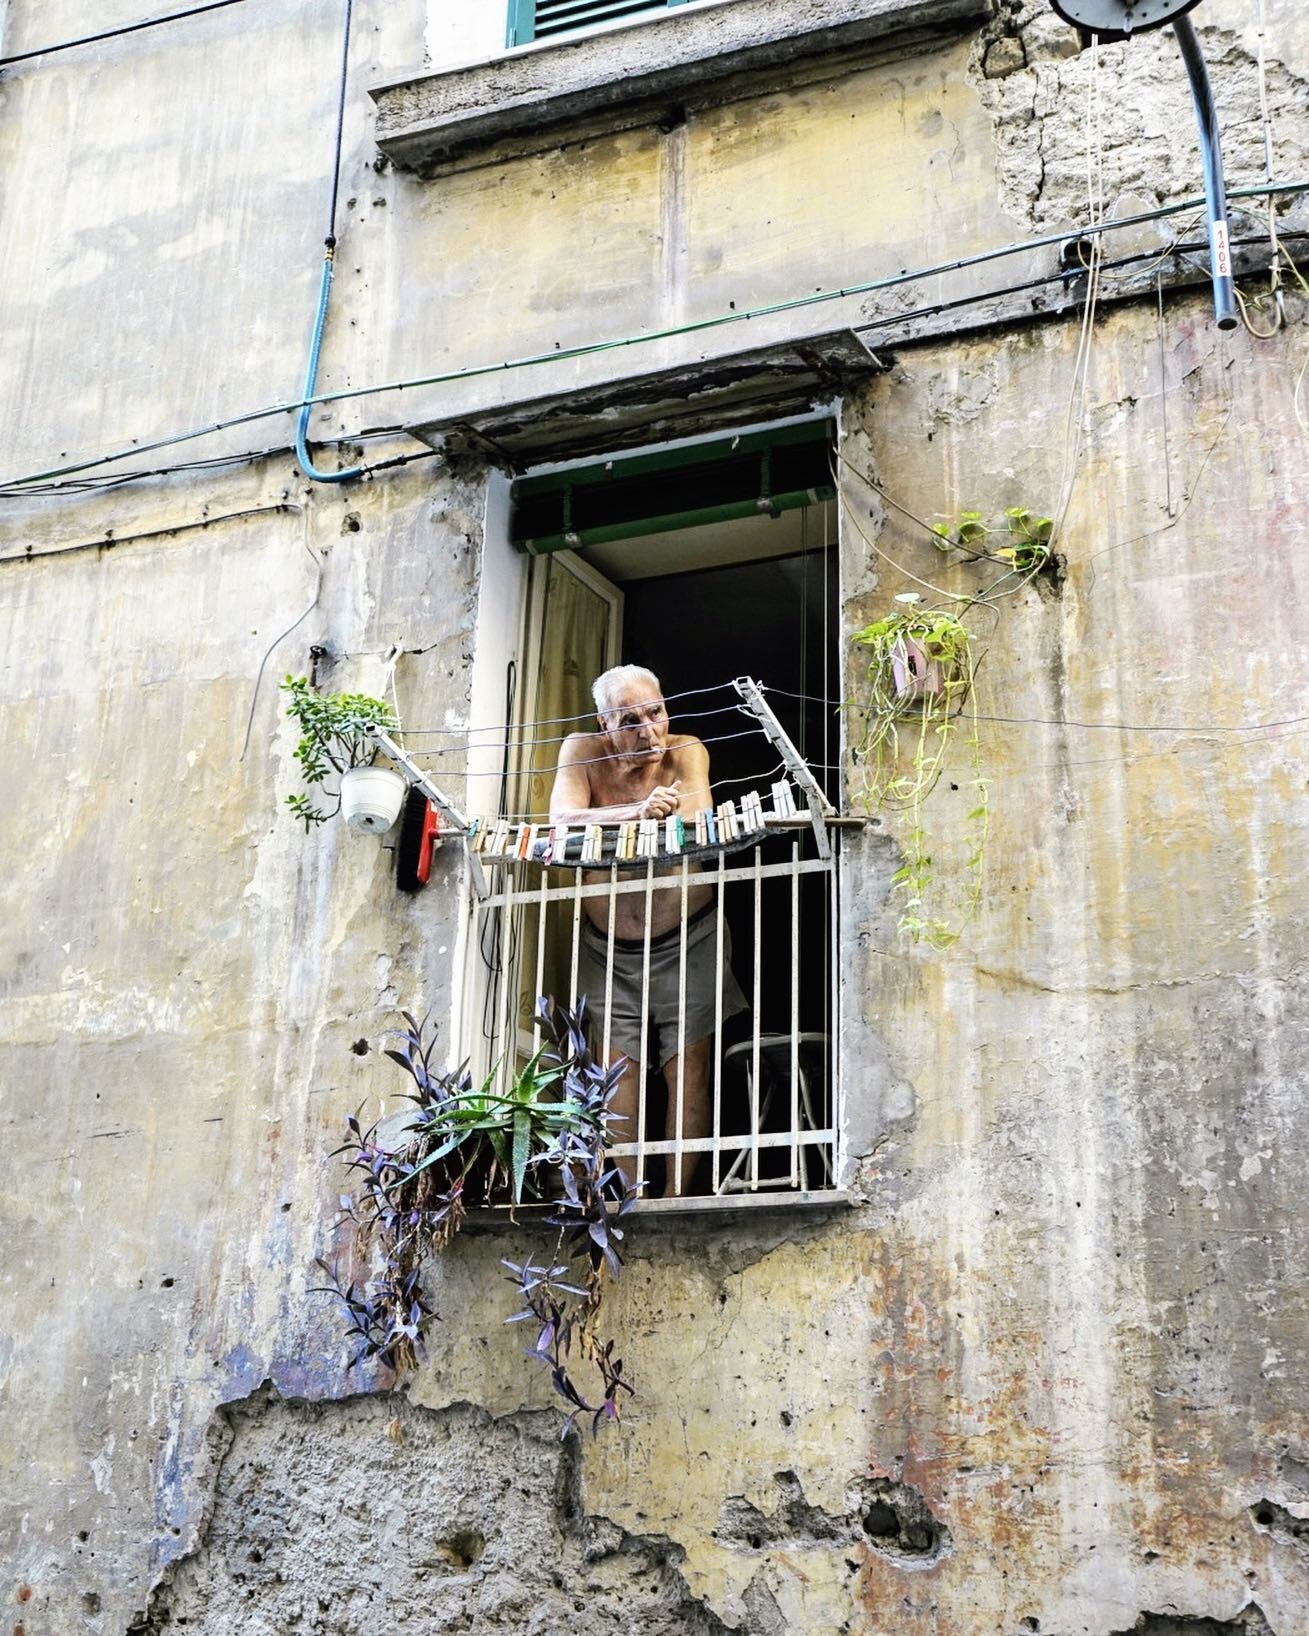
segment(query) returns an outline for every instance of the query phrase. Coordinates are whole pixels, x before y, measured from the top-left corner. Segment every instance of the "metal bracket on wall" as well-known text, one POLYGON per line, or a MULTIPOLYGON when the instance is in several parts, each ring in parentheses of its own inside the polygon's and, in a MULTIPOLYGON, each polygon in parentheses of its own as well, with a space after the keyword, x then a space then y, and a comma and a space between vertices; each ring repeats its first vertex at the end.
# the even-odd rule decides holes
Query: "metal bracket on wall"
POLYGON ((826 821, 835 815, 835 809, 823 791, 804 758, 784 730, 767 703, 759 685, 751 677, 737 677, 732 684, 742 700, 744 709, 758 720, 765 734, 778 752, 790 777, 803 792, 809 808, 819 855, 823 860, 831 857, 831 848, 826 821))
MULTIPOLYGON (((402 747, 382 728, 370 724, 366 729, 367 733, 413 787, 417 788, 449 818, 455 832, 466 836, 470 827, 468 818, 427 776, 402 747)), ((488 896, 488 886, 480 860, 472 850, 466 847, 474 889, 479 900, 488 896)))

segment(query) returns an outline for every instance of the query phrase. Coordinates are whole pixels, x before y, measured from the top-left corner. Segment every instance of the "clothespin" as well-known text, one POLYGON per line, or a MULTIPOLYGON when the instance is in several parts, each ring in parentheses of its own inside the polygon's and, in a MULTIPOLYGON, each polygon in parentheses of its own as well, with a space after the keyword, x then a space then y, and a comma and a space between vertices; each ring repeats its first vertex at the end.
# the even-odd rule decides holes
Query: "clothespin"
POLYGON ((666 853, 671 854, 680 853, 682 849, 684 829, 681 818, 674 814, 669 814, 664 821, 664 848, 666 853))
POLYGON ((746 833, 757 833, 763 831, 765 825, 761 798, 757 791, 749 791, 743 796, 741 804, 741 825, 746 833))

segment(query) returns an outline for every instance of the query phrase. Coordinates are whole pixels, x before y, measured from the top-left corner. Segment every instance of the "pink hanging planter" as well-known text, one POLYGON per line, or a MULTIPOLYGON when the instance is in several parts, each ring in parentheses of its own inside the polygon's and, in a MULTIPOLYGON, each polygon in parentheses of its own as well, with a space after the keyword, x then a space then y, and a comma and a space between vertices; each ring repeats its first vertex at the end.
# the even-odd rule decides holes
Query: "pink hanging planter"
POLYGON ((944 685, 941 661, 931 657, 922 644, 913 637, 902 635, 897 639, 890 653, 893 680, 898 702, 911 703, 919 699, 942 696, 944 685))

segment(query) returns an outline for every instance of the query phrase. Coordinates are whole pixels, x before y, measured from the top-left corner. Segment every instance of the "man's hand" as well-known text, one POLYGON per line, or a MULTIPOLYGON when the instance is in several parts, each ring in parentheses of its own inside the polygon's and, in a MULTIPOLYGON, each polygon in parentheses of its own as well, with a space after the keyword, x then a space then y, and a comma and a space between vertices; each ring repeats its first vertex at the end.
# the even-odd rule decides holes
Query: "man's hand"
POLYGON ((668 786, 656 786, 640 804, 638 810, 638 817, 642 819, 661 819, 676 811, 680 805, 680 795, 681 779, 668 786))

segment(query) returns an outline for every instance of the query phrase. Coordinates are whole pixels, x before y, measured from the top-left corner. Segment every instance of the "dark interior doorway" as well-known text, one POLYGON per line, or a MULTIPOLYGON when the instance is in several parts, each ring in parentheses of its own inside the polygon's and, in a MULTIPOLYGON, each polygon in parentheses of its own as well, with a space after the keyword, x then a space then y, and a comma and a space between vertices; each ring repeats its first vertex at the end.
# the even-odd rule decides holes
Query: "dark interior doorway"
MULTIPOLYGON (((839 593, 835 547, 822 546, 795 554, 624 581, 622 660, 651 668, 669 696, 716 685, 745 674, 764 684, 769 704, 831 799, 839 807, 840 716, 839 593)), ((719 712, 734 696, 721 690, 670 704, 673 731, 694 732, 708 743, 716 801, 757 789, 768 805, 770 784, 782 775, 775 750, 759 733, 733 738, 753 724, 753 717, 719 712)), ((831 1111, 830 1052, 822 1044, 831 1030, 831 904, 828 876, 803 876, 800 888, 800 1022, 812 1077, 821 1084, 821 1106, 831 1111)), ((764 1036, 786 1035, 791 1025, 790 951, 793 933, 789 914, 778 897, 764 898, 759 1027, 764 1036)), ((742 1049, 754 1030, 753 1010, 726 1025, 719 1049, 724 1052, 724 1130, 748 1129, 742 1049)), ((748 997, 755 958, 753 900, 748 883, 726 888, 725 913, 732 935, 734 969, 748 997)), ((660 1076, 651 1074, 647 1088, 650 1135, 661 1129, 664 1088, 660 1076)), ((767 862, 790 856, 791 838, 779 835, 766 843, 767 862)), ((785 1098, 779 1098, 764 1128, 784 1128, 785 1098)), ((782 1162, 781 1152, 762 1155, 763 1175, 782 1162)))

